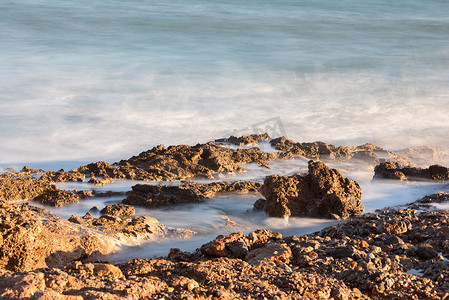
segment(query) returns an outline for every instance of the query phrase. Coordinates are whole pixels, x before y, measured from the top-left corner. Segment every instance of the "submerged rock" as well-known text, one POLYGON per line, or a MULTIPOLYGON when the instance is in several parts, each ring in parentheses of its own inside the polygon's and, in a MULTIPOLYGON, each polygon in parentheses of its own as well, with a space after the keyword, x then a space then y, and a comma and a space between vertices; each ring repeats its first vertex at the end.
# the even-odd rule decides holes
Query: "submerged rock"
POLYGON ((327 167, 324 163, 320 162, 309 161, 309 173, 304 176, 297 174, 288 177, 276 175, 266 177, 262 187, 261 192, 267 200, 264 206, 264 210, 268 215, 276 217, 298 216, 329 217, 340 219, 348 218, 349 216, 362 214, 364 207, 361 202, 362 190, 358 183, 353 180, 348 178, 344 178, 338 170, 327 167))
POLYGON ((122 201, 125 204, 152 207, 157 207, 175 204, 190 203, 198 203, 202 202, 206 199, 214 197, 218 192, 236 192, 240 193, 257 192, 260 188, 261 184, 259 183, 246 181, 238 181, 233 183, 223 182, 215 182, 208 184, 202 184, 194 182, 184 182, 180 185, 149 185, 139 184, 132 187, 132 191, 127 193, 127 198, 122 201))
POLYGON ((380 178, 402 180, 404 181, 407 180, 428 179, 443 182, 449 179, 449 168, 443 166, 437 165, 433 165, 426 169, 410 166, 406 166, 400 163, 396 162, 389 161, 385 161, 376 166, 374 170, 375 172, 374 178, 380 178))

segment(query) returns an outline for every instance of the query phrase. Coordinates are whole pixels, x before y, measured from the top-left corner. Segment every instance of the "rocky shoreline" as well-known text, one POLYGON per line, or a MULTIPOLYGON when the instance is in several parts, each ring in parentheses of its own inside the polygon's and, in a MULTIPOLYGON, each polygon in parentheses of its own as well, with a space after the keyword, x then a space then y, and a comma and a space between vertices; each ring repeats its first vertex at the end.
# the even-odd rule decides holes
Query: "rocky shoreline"
POLYGON ((374 168, 374 177, 404 180, 432 180, 443 183, 448 179, 449 169, 435 164, 438 153, 430 154, 430 147, 396 153, 368 144, 356 147, 337 147, 320 142, 310 143, 297 143, 284 138, 272 139, 265 134, 223 139, 194 146, 181 145, 166 148, 162 145, 112 165, 104 162, 93 163, 67 172, 34 170, 25 167, 19 172, 8 171, 0 175, 0 299, 7 299, 449 299, 449 211, 436 209, 432 204, 447 202, 449 197, 442 184, 442 192, 419 199, 410 199, 410 204, 363 214, 362 191, 357 182, 343 176, 338 170, 326 166, 328 162, 350 162, 363 164, 374 168), (315 216, 348 220, 311 234, 288 237, 262 228, 245 235, 241 232, 220 236, 190 253, 172 248, 167 256, 156 259, 136 259, 115 265, 105 261, 105 254, 112 253, 121 245, 132 245, 168 237, 186 239, 197 233, 190 230, 167 227, 150 216, 135 216, 134 206, 153 207, 177 205, 181 203, 200 203, 223 192, 245 193, 260 191, 263 197, 254 206, 275 217, 302 216, 315 216), (271 160, 292 158, 299 155, 310 159, 308 173, 289 176, 272 175, 266 177, 263 183, 247 181, 200 183, 192 181, 199 178, 216 178, 220 175, 245 172, 244 164, 253 163, 268 168, 271 160), (100 217, 72 215, 67 221, 47 211, 19 201, 32 199, 45 205, 63 207, 90 197, 109 196, 116 195, 125 197, 121 203, 102 208, 100 217), (123 179, 165 181, 169 184, 137 184, 125 195, 113 192, 59 190, 53 183, 67 181, 87 181, 92 185, 106 185, 114 180, 123 179), (266 153, 257 147, 247 148, 267 140, 278 152, 266 153), (245 148, 227 148, 226 143, 245 148), (427 161, 430 167, 422 168, 422 161, 427 161), (419 167, 411 165, 419 157, 419 167))

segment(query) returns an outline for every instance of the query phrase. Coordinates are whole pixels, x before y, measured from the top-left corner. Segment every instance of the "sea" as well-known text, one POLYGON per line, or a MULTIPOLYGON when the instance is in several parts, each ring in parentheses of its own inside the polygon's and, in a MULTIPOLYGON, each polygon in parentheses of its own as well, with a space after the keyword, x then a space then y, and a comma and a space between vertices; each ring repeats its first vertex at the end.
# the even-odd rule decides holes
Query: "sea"
MULTIPOLYGON (((0 168, 29 166, 46 170, 63 168, 67 170, 97 160, 112 162, 127 158, 160 144, 194 144, 228 136, 267 132, 273 137, 282 135, 299 142, 321 141, 338 145, 375 144, 390 150, 423 145, 449 147, 449 0, 370 1, 350 0, 219 0, 76 0, 0 0, 0 168)), ((207 206, 185 207, 175 213, 162 210, 151 212, 163 221, 174 226, 192 226, 200 232, 214 222, 206 219, 214 209, 217 220, 226 215, 248 221, 243 212, 251 209, 254 195, 241 201, 226 195, 207 206)), ((395 186, 387 183, 380 188, 370 183, 371 173, 346 173, 360 179, 365 191, 365 206, 372 211, 389 203, 398 204, 412 201, 435 188, 431 183, 395 186)), ((309 227, 328 222, 321 220, 273 220, 269 227, 265 218, 256 216, 253 224, 278 229, 303 228, 297 232, 310 231, 309 227)), ((306 161, 275 166, 272 172, 288 174, 306 167, 306 161)), ((246 178, 259 178, 263 172, 251 165, 252 170, 246 178)), ((118 190, 127 190, 133 183, 116 183, 118 190)), ((69 210, 58 212, 67 217, 69 210)))

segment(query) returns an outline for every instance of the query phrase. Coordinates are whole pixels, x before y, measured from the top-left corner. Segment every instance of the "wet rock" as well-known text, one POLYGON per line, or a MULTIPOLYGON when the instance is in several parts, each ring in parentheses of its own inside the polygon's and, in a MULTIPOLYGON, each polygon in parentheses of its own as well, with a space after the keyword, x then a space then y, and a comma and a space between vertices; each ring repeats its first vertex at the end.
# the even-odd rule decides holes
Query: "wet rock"
POLYGON ((257 144, 261 141, 264 141, 271 140, 271 137, 266 133, 262 134, 252 134, 248 136, 244 135, 240 137, 231 136, 228 138, 224 138, 215 140, 215 142, 221 143, 225 142, 233 144, 239 146, 249 146, 257 144))
POLYGON ((36 197, 48 191, 52 191, 56 189, 56 186, 51 185, 44 181, 32 178, 6 178, 4 179, 0 179, 0 201, 11 201, 31 199, 36 197))
POLYGON ((59 190, 54 190, 46 192, 34 198, 33 200, 42 204, 48 205, 56 207, 61 207, 67 204, 79 203, 80 197, 77 193, 71 191, 61 190, 57 189, 59 190))
POLYGON ((255 192, 259 190, 261 185, 260 183, 245 181, 238 181, 233 183, 223 182, 215 182, 208 184, 202 184, 194 182, 184 182, 180 185, 147 185, 139 184, 132 187, 132 191, 127 193, 127 198, 121 202, 125 204, 152 207, 157 207, 175 204, 190 203, 199 203, 207 199, 214 197, 217 193, 224 192, 233 192, 242 193, 255 192))
POLYGON ((113 204, 115 205, 111 205, 107 206, 100 211, 101 214, 103 214, 121 217, 129 217, 134 215, 135 214, 135 210, 133 206, 122 204, 113 204))
POLYGON ((309 171, 308 175, 304 176, 297 174, 288 177, 276 175, 266 177, 260 192, 266 197, 267 201, 264 207, 264 211, 271 216, 279 217, 294 216, 314 216, 340 218, 346 218, 352 215, 358 215, 362 213, 364 208, 360 200, 362 195, 362 191, 358 183, 348 178, 344 178, 338 170, 331 169, 321 162, 309 161, 309 171))
POLYGON ((428 204, 429 203, 441 203, 449 201, 449 193, 444 192, 440 192, 435 194, 425 196, 419 200, 415 201, 418 203, 428 204))
POLYGON ((257 200, 256 200, 253 206, 253 209, 257 211, 259 211, 263 210, 264 207, 266 203, 266 199, 261 198, 257 200))
POLYGON ((381 163, 375 167, 375 173, 374 178, 381 178, 403 180, 431 179, 432 180, 443 182, 449 179, 449 168, 444 167, 439 165, 433 165, 426 169, 410 166, 406 166, 397 162, 387 161, 381 163))

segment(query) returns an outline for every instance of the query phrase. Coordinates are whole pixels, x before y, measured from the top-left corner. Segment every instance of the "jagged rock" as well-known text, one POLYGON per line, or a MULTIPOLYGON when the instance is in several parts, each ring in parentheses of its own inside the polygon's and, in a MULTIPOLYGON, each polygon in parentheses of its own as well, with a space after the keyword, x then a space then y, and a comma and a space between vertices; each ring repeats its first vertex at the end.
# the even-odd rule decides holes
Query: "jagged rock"
POLYGON ((253 206, 253 209, 257 211, 259 211, 263 210, 264 207, 266 203, 266 199, 259 198, 261 199, 256 200, 253 206))
POLYGON ((214 240, 202 246, 200 250, 205 255, 217 257, 229 257, 244 258, 249 251, 262 247, 271 241, 281 240, 282 236, 280 233, 273 232, 269 230, 259 230, 250 233, 246 238, 241 232, 223 236, 219 236, 214 240))
POLYGON ((71 216, 68 221, 77 224, 79 224, 86 228, 101 230, 101 233, 113 239, 120 240, 125 244, 135 244, 136 241, 148 240, 152 240, 169 236, 180 238, 188 238, 196 234, 193 231, 168 227, 160 223, 157 219, 147 216, 135 216, 125 217, 109 215, 103 215, 98 218, 94 218, 88 211, 85 216, 81 217, 74 215, 71 216))
POLYGON ((426 169, 410 166, 406 166, 397 162, 385 161, 376 166, 374 170, 375 172, 374 178, 381 178, 403 180, 425 179, 429 179, 443 182, 449 179, 449 168, 443 166, 437 165, 433 165, 426 169))
POLYGON ((239 146, 249 146, 257 144, 261 141, 271 140, 271 137, 266 133, 262 134, 252 134, 248 136, 244 135, 240 137, 231 136, 228 138, 224 138, 215 140, 215 142, 225 142, 233 144, 239 146))
POLYGON ((61 207, 67 204, 79 203, 80 197, 77 193, 72 191, 61 190, 57 189, 59 190, 54 190, 46 192, 34 198, 33 200, 42 204, 48 205, 56 207, 61 207))
POLYGON ((0 236, 2 236, 2 242, 0 245, 0 269, 4 269, 14 271, 24 271, 47 267, 54 267, 64 265, 69 261, 83 258, 93 254, 96 252, 105 254, 114 251, 113 246, 106 240, 101 240, 93 232, 90 236, 87 231, 81 231, 70 223, 44 210, 25 204, 18 205, 12 204, 0 203, 0 236))
POLYGON ((377 165, 381 159, 389 159, 403 163, 410 163, 409 159, 401 155, 384 149, 369 143, 354 147, 350 147, 336 146, 318 141, 311 143, 297 143, 284 137, 280 137, 271 140, 270 143, 274 148, 286 154, 290 154, 302 156, 310 159, 321 160, 355 161, 373 165, 377 165))
POLYGON ((122 204, 113 204, 115 205, 111 205, 107 206, 100 211, 101 214, 122 217, 130 217, 134 215, 135 214, 135 210, 133 206, 122 204))
POLYGON ((36 197, 48 191, 53 191, 57 189, 56 186, 51 185, 44 181, 32 178, 7 178, 3 179, 0 179, 0 200, 7 201, 11 201, 31 199, 36 197))
POLYGON ((184 182, 180 185, 147 185, 139 184, 132 187, 132 191, 127 193, 127 198, 122 201, 125 204, 152 207, 159 207, 173 204, 192 203, 198 203, 213 197, 220 192, 235 192, 242 193, 255 192, 260 189, 261 184, 256 182, 241 181, 231 183, 225 182, 215 182, 208 184, 202 184, 194 182, 184 182))
POLYGON ((53 171, 49 171, 43 174, 40 179, 51 183, 58 182, 73 181, 78 182, 82 182, 85 178, 85 174, 80 173, 78 170, 75 169, 68 172, 63 171, 65 170, 53 171))
POLYGON ((257 147, 248 149, 230 149, 224 146, 212 142, 205 144, 200 144, 193 146, 184 145, 172 146, 165 148, 162 144, 150 150, 142 153, 127 160, 123 160, 117 163, 120 168, 125 167, 133 167, 144 171, 151 175, 147 177, 152 180, 182 180, 194 177, 202 177, 213 178, 213 175, 224 173, 239 173, 247 171, 240 165, 253 162, 265 167, 268 161, 277 158, 279 154, 273 153, 266 153, 262 151, 257 147))
POLYGON ((105 185, 109 184, 113 182, 113 180, 114 179, 110 178, 101 179, 93 177, 87 182, 89 183, 97 185, 105 185))
POLYGON ((261 192, 267 200, 264 207, 264 211, 271 216, 279 217, 296 216, 312 216, 340 218, 343 219, 353 215, 358 215, 362 213, 364 209, 363 205, 360 200, 362 195, 362 190, 357 182, 348 178, 344 178, 338 170, 327 167, 324 163, 320 162, 309 161, 309 172, 305 177, 299 174, 295 174, 289 177, 276 175, 266 177, 261 192))
POLYGON ((291 249, 284 243, 269 243, 264 246, 260 248, 255 249, 248 252, 245 259, 248 263, 253 264, 259 264, 263 261, 270 261, 275 263, 276 265, 287 264, 289 263, 292 255, 291 249))

